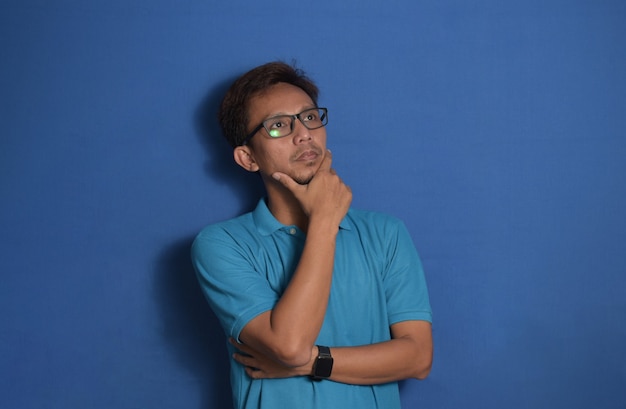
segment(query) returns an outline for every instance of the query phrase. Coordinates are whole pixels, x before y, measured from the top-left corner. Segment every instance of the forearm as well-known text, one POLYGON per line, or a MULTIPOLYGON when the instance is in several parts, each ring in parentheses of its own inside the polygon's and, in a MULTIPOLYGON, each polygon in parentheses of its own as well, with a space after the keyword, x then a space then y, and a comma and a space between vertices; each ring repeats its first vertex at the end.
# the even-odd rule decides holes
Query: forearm
MULTIPOLYGON (((430 323, 423 321, 412 321, 395 325, 392 330, 404 333, 388 341, 369 345, 349 347, 330 347, 334 362, 331 376, 328 381, 332 381, 357 385, 369 385, 386 383, 410 378, 423 379, 428 375, 432 361, 432 341, 430 323)), ((311 358, 307 363, 300 366, 288 367, 281 365, 259 352, 244 345, 237 346, 244 354, 235 354, 235 360, 246 367, 247 374, 255 379, 266 378, 279 378, 312 375, 315 361, 318 353, 317 347, 313 346, 310 352, 311 358)))
POLYGON ((343 383, 361 385, 381 384, 410 378, 423 379, 429 374, 432 357, 432 352, 426 348, 418 348, 411 339, 393 339, 386 342, 357 347, 331 348, 334 361, 333 369, 330 380, 343 383))
POLYGON ((330 379, 338 382, 354 384, 377 384, 401 380, 410 378, 423 379, 427 376, 431 368, 433 353, 432 330, 430 322, 424 321, 405 321, 391 325, 392 340, 371 345, 341 348, 330 348, 335 362, 330 379))
POLYGON ((334 261, 335 244, 338 227, 319 222, 310 225, 303 251, 295 271, 286 289, 273 310, 259 316, 242 331, 241 340, 254 348, 267 354, 287 366, 299 366, 309 361, 311 349, 320 331, 326 311, 331 286, 334 261))
MULTIPOLYGON (((278 343, 291 345, 293 349, 302 352, 310 350, 319 334, 326 312, 331 287, 335 248, 335 243, 338 226, 334 226, 334 231, 323 226, 312 226, 308 232, 306 242, 299 263, 289 284, 270 316, 270 326, 278 343)), ((304 363, 308 361, 309 356, 303 355, 307 357, 304 363)))

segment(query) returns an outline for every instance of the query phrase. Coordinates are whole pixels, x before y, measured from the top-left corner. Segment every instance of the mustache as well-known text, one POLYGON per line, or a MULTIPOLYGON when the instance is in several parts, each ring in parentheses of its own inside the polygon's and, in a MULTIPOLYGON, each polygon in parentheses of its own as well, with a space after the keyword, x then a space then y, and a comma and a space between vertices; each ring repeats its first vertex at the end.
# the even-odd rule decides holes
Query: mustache
POLYGON ((316 145, 310 145, 305 147, 298 150, 292 157, 293 160, 297 160, 302 154, 309 151, 321 156, 323 152, 321 148, 316 145))

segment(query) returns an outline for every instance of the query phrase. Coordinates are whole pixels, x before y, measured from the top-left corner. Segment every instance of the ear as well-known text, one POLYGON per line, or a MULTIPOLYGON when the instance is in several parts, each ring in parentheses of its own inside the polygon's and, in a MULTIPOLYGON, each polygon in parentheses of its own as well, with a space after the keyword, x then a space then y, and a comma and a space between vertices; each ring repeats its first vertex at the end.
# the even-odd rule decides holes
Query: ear
POLYGON ((246 170, 250 172, 257 172, 259 169, 259 167, 254 159, 253 155, 249 147, 244 145, 236 147, 233 152, 235 162, 240 166, 246 170))

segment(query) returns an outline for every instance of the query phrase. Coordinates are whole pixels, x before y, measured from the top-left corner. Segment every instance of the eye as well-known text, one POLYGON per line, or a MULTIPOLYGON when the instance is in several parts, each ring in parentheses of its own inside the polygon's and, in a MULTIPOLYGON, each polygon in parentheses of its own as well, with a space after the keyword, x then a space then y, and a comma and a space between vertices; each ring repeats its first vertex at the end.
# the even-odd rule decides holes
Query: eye
POLYGON ((285 119, 278 118, 273 120, 268 124, 270 129, 278 129, 284 127, 289 125, 283 120, 285 119))
POLYGON ((318 113, 315 111, 308 111, 310 112, 306 112, 303 119, 306 121, 314 121, 318 120, 318 113))
POLYGON ((279 116, 270 118, 263 123, 270 136, 275 138, 283 136, 290 132, 291 122, 291 117, 287 116, 279 116))

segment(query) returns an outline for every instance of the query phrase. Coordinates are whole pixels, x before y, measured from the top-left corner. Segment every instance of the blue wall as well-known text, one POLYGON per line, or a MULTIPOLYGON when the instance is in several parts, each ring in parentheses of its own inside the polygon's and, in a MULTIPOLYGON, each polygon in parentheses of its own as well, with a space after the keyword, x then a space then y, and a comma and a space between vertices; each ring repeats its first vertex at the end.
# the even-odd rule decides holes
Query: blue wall
POLYGON ((434 312, 435 360, 430 379, 402 383, 402 398, 407 408, 626 408, 626 4, 621 0, 441 1, 318 1, 306 4, 289 1, 157 1, 1 0, 0 17, 0 408, 223 408, 229 402, 224 336, 198 290, 188 256, 190 241, 201 227, 251 209, 261 191, 257 178, 237 168, 213 121, 204 127, 201 112, 215 107, 227 83, 249 68, 272 59, 296 60, 321 85, 321 102, 330 109, 329 141, 338 171, 354 191, 354 206, 391 213, 405 219, 425 263, 434 312))

